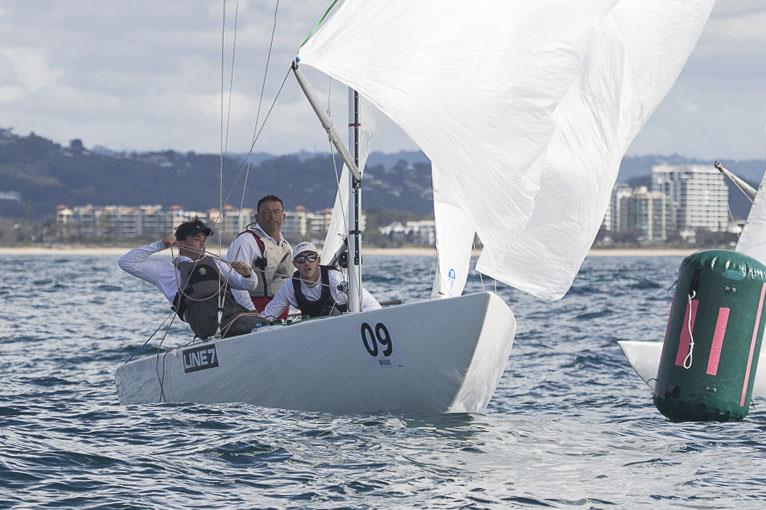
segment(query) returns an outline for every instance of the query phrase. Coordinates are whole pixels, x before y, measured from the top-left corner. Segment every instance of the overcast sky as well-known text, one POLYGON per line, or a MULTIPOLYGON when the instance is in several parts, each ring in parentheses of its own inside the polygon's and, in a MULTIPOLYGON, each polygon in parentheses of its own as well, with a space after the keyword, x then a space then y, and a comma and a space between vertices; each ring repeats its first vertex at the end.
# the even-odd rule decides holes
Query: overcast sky
MULTIPOLYGON (((214 1, 88 1, 0 0, 0 127, 11 127, 18 135, 33 132, 61 143, 79 137, 87 147, 100 145, 117 150, 163 150, 218 152, 220 147, 221 37, 223 3, 214 1)), ((719 0, 700 41, 676 85, 631 147, 629 155, 678 153, 692 158, 766 159, 766 0, 719 0)), ((252 136, 276 0, 240 0, 237 15, 237 38, 228 151, 247 151, 252 136)), ((327 139, 291 76, 254 151, 281 153, 328 150, 327 139)), ((264 114, 273 99, 299 44, 329 4, 330 0, 281 0, 277 20, 276 34, 263 105, 264 114)), ((376 137, 376 149, 388 152, 415 148, 405 135, 386 122, 376 137)), ((309 74, 323 98, 332 97, 336 114, 342 119, 346 92, 319 75, 309 74)), ((226 90, 228 85, 236 1, 227 3, 226 90)))

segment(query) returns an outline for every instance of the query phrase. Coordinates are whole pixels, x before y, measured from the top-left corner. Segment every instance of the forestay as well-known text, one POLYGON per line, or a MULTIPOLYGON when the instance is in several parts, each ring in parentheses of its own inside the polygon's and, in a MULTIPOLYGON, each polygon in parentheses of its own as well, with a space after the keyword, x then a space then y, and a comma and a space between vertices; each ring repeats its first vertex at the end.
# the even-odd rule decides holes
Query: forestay
POLYGON ((450 200, 465 216, 465 224, 476 228, 484 246, 477 268, 487 275, 543 298, 560 298, 569 288, 598 230, 623 153, 674 82, 704 26, 714 0, 592 0, 585 3, 566 0, 488 0, 475 4, 454 0, 348 0, 300 50, 301 62, 316 68, 356 89, 405 130, 432 161, 436 181, 453 195, 450 200))

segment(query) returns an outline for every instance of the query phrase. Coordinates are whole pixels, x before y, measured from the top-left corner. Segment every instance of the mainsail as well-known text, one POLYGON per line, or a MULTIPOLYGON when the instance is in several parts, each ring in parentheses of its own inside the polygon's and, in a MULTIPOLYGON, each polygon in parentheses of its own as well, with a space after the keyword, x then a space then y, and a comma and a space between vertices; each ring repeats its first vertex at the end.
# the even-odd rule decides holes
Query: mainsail
POLYGON ((628 146, 675 81, 708 18, 714 0, 592 0, 584 3, 565 0, 488 0, 472 4, 450 0, 348 0, 300 50, 300 60, 359 91, 402 128, 432 161, 435 182, 451 193, 450 201, 481 238, 484 247, 476 269, 499 280, 537 296, 554 299, 566 294, 598 230, 623 156, 628 146))

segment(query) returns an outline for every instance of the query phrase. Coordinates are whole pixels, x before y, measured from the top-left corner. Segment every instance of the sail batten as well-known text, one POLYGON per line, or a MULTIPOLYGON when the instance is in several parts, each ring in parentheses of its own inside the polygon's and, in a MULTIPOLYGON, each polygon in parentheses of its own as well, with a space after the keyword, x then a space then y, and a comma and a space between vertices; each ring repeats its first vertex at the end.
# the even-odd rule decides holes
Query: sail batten
MULTIPOLYGON (((475 6, 456 1, 348 0, 300 51, 301 60, 357 90, 405 131, 432 161, 437 180, 454 195, 449 198, 468 226, 475 229, 485 246, 476 268, 498 280, 543 298, 558 299, 568 290, 599 228, 623 153, 674 82, 707 20, 714 0, 594 0, 584 3, 561 0, 486 0, 475 6)), ((441 235, 445 245, 451 245, 448 233, 441 235)))

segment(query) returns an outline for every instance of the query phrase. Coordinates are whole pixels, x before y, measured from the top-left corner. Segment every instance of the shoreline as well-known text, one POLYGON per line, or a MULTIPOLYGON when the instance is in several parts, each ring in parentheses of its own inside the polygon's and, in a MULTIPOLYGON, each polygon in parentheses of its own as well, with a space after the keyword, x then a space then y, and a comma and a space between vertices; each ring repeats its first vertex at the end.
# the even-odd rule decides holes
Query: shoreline
MULTIPOLYGON (((0 247, 0 255, 84 255, 88 256, 101 255, 118 256, 128 251, 130 247, 99 246, 89 245, 58 245, 54 246, 0 247)), ((616 248, 612 249, 596 248, 589 250, 588 257, 602 257, 607 256, 624 257, 686 256, 706 248, 653 248, 616 248)), ((436 252, 433 247, 417 247, 383 248, 370 247, 363 250, 366 255, 379 256, 434 256, 436 252)), ((210 251, 217 254, 217 247, 213 247, 210 251)), ((481 251, 474 250, 474 256, 478 255, 481 251)))

